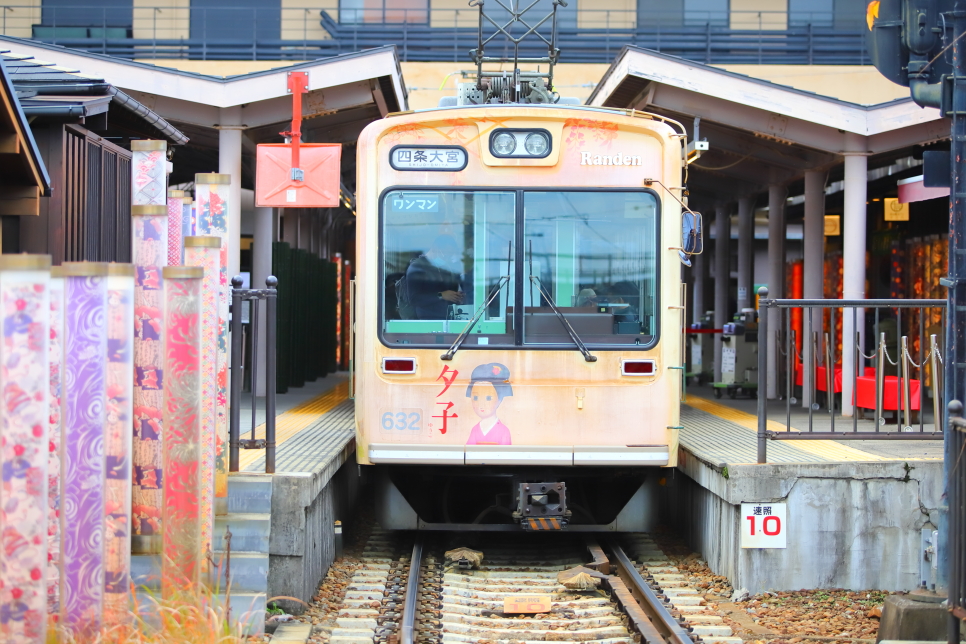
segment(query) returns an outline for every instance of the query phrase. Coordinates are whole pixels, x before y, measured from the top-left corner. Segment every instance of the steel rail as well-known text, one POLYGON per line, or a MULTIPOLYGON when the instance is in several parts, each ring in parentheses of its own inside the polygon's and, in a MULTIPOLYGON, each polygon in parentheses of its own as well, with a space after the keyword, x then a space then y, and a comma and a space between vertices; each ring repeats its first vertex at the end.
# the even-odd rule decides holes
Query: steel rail
POLYGON ((630 588, 632 594, 637 600, 655 628, 667 640, 668 644, 695 644, 685 627, 681 626, 665 606, 661 599, 648 584, 621 547, 613 540, 609 544, 610 554, 613 556, 617 574, 630 588))
POLYGON ((418 537, 415 542, 410 561, 410 568, 408 577, 404 604, 402 609, 401 632, 401 644, 414 644, 415 622, 419 583, 421 574, 421 565, 423 554, 423 542, 422 537, 418 537))

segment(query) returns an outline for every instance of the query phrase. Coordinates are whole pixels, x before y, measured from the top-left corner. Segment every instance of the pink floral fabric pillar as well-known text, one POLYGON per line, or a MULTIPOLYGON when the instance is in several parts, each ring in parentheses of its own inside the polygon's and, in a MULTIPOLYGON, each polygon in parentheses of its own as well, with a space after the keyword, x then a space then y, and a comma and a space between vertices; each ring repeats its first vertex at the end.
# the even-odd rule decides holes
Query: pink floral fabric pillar
POLYGON ((61 555, 62 563, 60 624, 79 640, 90 639, 103 625, 104 572, 105 456, 107 317, 107 264, 91 262, 75 262, 62 265, 65 276, 65 308, 63 402, 61 529, 61 555))
POLYGON ((47 485, 49 410, 49 271, 51 259, 48 255, 2 255, 0 259, 0 314, 3 341, 0 347, 0 388, 3 406, 0 415, 0 459, 2 463, 2 487, 0 491, 0 531, 3 546, 0 550, 0 642, 42 644, 46 641, 47 575, 47 485))
POLYGON ((227 174, 197 174, 195 182, 195 203, 196 215, 195 234, 203 236, 218 236, 221 240, 219 289, 220 287, 217 379, 218 383, 217 404, 215 479, 215 512, 219 515, 227 514, 228 478, 228 378, 229 354, 228 309, 230 301, 230 288, 228 272, 228 192, 231 176, 227 174))
POLYGON ((182 241, 183 235, 182 224, 184 191, 180 190, 169 189, 167 201, 168 213, 168 265, 174 266, 183 264, 183 250, 182 241))
POLYGON ((202 267, 204 271, 201 300, 201 375, 202 399, 201 483, 200 510, 202 521, 202 551, 206 552, 212 543, 214 520, 214 500, 216 456, 216 400, 218 389, 217 372, 218 360, 217 341, 219 326, 219 312, 221 240, 215 236, 192 236, 184 238, 185 252, 185 265, 202 267))
POLYGON ((105 576, 104 615, 106 624, 118 624, 127 620, 129 613, 131 548, 131 507, 132 485, 131 465, 132 453, 134 298, 135 292, 135 270, 133 264, 108 264, 108 301, 106 399, 107 403, 105 456, 106 460, 105 555, 105 576))
POLYGON ((162 490, 163 478, 161 445, 163 420, 162 405, 163 367, 163 293, 162 270, 167 261, 167 206, 152 205, 132 207, 132 256, 135 269, 134 324, 133 493, 132 510, 132 552, 136 554, 157 554, 161 552, 162 490))
POLYGON ((167 164, 166 149, 166 142, 158 140, 135 140, 131 142, 132 158, 132 205, 166 205, 167 164))
POLYGON ((183 591, 197 590, 201 579, 203 559, 201 536, 202 526, 199 503, 201 489, 200 466, 202 437, 201 320, 202 281, 204 270, 200 267, 179 266, 164 268, 165 373, 164 394, 164 493, 162 575, 162 595, 167 599, 183 591))
POLYGON ((64 290, 65 282, 61 267, 52 267, 49 290, 50 294, 49 371, 49 420, 48 431, 49 451, 47 475, 48 485, 47 574, 47 610, 50 615, 59 615, 60 551, 60 485, 61 408, 63 355, 64 290))

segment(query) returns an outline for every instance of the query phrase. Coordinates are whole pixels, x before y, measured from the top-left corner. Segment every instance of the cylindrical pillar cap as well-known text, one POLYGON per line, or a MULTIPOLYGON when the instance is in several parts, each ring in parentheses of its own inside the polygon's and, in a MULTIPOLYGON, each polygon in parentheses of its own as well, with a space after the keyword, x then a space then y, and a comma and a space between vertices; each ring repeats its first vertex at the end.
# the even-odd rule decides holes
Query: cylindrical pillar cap
POLYGON ((120 263, 112 262, 108 264, 108 276, 135 277, 135 265, 128 263, 120 263))
POLYGON ((132 216, 167 216, 168 212, 166 205, 134 205, 131 212, 132 216))
POLYGON ((165 141, 161 140, 135 140, 131 141, 131 151, 161 151, 166 150, 167 145, 165 141))
POLYGON ((0 270, 45 270, 50 269, 52 260, 50 255, 32 254, 5 254, 0 256, 0 270))
POLYGON ((185 194, 185 190, 172 189, 168 189, 167 194, 168 198, 183 198, 185 194))
POLYGON ((195 184, 218 184, 229 185, 231 182, 231 174, 209 173, 197 173, 195 180, 195 184))
POLYGON ((201 279, 204 275, 204 271, 203 267, 189 266, 168 266, 162 268, 162 274, 164 279, 201 279))
POLYGON ((193 198, 189 196, 185 196, 183 199, 183 205, 191 205, 193 202, 193 198))
POLYGON ((61 269, 64 277, 89 277, 104 276, 108 275, 108 263, 104 262, 85 262, 66 262, 62 264, 61 269))
POLYGON ((184 237, 183 242, 185 247, 197 247, 220 248, 222 242, 221 237, 215 236, 190 236, 184 237))

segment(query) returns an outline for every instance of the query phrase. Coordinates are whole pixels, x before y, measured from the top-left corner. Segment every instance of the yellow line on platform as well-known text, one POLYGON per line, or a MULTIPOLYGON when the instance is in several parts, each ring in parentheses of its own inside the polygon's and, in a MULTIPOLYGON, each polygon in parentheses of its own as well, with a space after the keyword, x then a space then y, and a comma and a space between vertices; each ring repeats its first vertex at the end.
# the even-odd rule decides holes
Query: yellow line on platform
MULTIPOLYGON (((333 409, 348 398, 348 381, 343 381, 331 389, 310 400, 303 403, 276 417, 276 448, 318 420, 319 417, 333 409)), ((242 450, 239 456, 239 469, 243 471, 264 455, 264 450, 242 450)), ((256 427, 256 438, 265 438, 265 424, 256 427)), ((246 432, 241 438, 249 438, 251 434, 246 432)))
MULTIPOLYGON (((902 459, 883 457, 841 444, 832 440, 803 440, 794 442, 794 447, 803 451, 837 461, 893 461, 902 459)), ((689 394, 687 398, 686 404, 692 407, 751 430, 757 433, 758 425, 758 420, 757 416, 734 409, 726 405, 714 402, 710 400, 689 394)), ((770 420, 766 422, 769 431, 786 431, 786 425, 770 420)), ((794 432, 799 432, 794 428, 790 429, 794 432)))

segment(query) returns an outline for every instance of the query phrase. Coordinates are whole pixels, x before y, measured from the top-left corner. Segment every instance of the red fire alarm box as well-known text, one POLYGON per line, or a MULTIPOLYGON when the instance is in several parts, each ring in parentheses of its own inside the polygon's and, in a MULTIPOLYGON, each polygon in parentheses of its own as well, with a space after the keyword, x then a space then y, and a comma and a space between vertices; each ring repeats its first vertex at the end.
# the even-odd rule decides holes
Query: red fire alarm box
POLYGON ((258 144, 257 149, 257 164, 255 198, 258 207, 335 207, 339 205, 341 156, 341 144, 300 144, 299 150, 302 180, 293 180, 292 175, 292 148, 290 144, 280 143, 276 144, 258 144))

